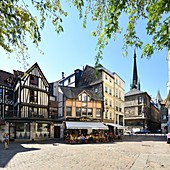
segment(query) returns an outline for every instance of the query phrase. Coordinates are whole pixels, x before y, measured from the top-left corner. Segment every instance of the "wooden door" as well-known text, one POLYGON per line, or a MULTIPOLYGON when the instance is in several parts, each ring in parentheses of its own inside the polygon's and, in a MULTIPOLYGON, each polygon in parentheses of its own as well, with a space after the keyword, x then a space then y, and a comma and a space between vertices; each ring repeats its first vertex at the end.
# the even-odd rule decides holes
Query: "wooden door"
POLYGON ((54 138, 60 138, 60 126, 54 126, 54 138))

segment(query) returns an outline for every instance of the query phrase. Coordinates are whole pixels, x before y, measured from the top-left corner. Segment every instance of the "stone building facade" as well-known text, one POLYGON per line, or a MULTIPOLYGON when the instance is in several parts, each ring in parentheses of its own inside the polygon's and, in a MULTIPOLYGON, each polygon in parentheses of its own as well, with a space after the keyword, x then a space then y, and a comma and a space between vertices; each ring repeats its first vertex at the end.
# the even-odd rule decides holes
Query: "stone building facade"
POLYGON ((160 112, 158 108, 155 104, 155 103, 151 101, 151 98, 147 92, 142 92, 140 89, 140 83, 138 80, 137 68, 136 55, 136 51, 134 54, 133 77, 132 82, 132 83, 130 86, 130 91, 128 91, 125 95, 125 124, 127 129, 135 132, 143 129, 149 130, 152 132, 153 132, 160 128, 160 112))

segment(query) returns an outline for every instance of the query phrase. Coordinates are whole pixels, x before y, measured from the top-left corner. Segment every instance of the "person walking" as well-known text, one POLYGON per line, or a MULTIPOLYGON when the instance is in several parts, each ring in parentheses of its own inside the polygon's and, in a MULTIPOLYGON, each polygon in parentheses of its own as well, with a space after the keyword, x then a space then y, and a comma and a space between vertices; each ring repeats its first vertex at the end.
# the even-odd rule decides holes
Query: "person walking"
POLYGON ((4 144, 4 148, 5 150, 8 149, 9 145, 9 137, 8 133, 5 133, 4 136, 4 142, 3 140, 4 144))

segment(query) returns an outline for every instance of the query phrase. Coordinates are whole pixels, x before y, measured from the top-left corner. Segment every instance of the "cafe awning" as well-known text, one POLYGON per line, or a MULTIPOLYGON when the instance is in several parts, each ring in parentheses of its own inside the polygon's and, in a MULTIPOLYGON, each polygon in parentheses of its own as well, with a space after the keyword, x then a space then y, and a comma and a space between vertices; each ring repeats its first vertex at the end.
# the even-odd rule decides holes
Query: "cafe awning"
POLYGON ((76 122, 66 121, 66 128, 69 129, 99 129, 108 130, 108 126, 106 126, 101 122, 76 122))
POLYGON ((125 127, 121 125, 112 123, 103 123, 106 125, 112 126, 117 128, 120 129, 124 129, 125 127))

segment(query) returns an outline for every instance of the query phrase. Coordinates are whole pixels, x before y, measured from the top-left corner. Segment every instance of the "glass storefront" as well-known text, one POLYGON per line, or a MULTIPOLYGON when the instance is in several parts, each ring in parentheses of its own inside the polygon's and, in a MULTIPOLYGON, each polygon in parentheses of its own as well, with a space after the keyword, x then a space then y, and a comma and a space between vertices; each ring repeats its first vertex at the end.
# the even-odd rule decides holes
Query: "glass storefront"
POLYGON ((50 137, 50 125, 49 124, 37 123, 36 126, 36 137, 37 139, 48 138, 50 137))
POLYGON ((30 137, 30 124, 28 123, 16 123, 16 139, 29 139, 30 137))
POLYGON ((46 139, 50 138, 50 124, 46 123, 35 123, 33 127, 32 124, 33 123, 19 122, 17 123, 11 123, 9 124, 10 126, 9 125, 10 140, 21 139, 31 139, 32 137, 36 139, 46 139), (35 133, 35 137, 34 135, 35 133))
POLYGON ((10 137, 11 140, 18 139, 30 139, 30 123, 24 123, 20 122, 22 123, 18 122, 20 123, 10 123, 9 127, 10 137))

